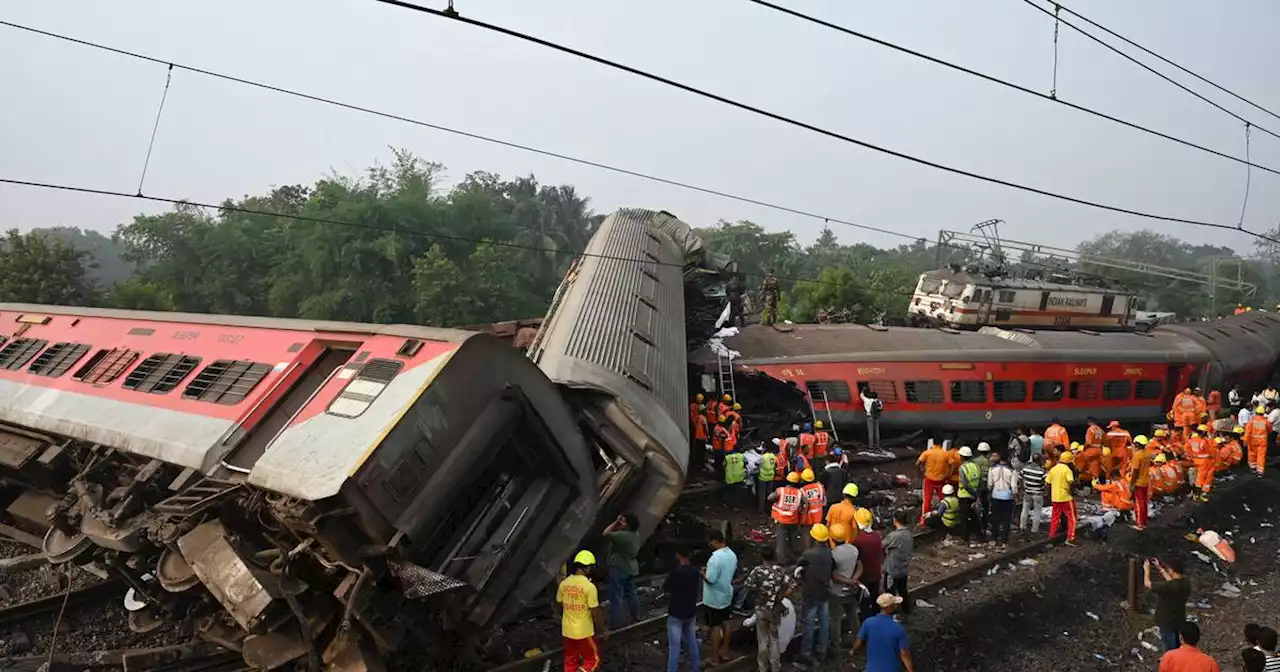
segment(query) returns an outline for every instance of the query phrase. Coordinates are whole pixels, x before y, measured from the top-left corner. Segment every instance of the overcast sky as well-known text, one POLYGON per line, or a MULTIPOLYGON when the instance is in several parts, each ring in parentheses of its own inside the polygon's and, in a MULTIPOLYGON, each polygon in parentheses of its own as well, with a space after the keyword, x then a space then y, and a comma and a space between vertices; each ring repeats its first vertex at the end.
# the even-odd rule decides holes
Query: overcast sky
MULTIPOLYGON (((1005 237, 1065 246, 1112 229, 1153 228, 1191 240, 1251 249, 1248 236, 1107 213, 950 175, 787 126, 553 51, 464 25, 363 0, 223 0, 219 2, 43 0, 0 5, 4 20, 429 121, 923 237, 993 218, 1005 219, 1005 237)), ((1245 167, 955 73, 740 0, 457 0, 460 13, 558 41, 878 144, 969 170, 1134 209, 1234 224, 1240 213, 1245 167)), ((820 222, 175 70, 145 189, 148 194, 215 202, 289 183, 310 183, 329 171, 353 174, 399 147, 447 165, 451 181, 475 170, 535 175, 544 183, 573 183, 602 213, 624 205, 670 210, 694 225, 744 218, 812 240, 820 222)), ((0 176, 135 191, 166 71, 160 66, 0 26, 0 176)), ((1051 87, 1053 21, 1018 0, 777 1, 783 4, 1046 92, 1051 87)), ((1072 8, 1279 112, 1279 3, 1272 1, 1074 0, 1072 8)), ((1058 96, 1242 157, 1243 126, 1064 27, 1060 37, 1058 96)), ((72 225, 108 232, 137 213, 164 209, 143 202, 0 185, 0 228, 72 225)), ((1280 177, 1255 171, 1246 226, 1262 231, 1276 224, 1280 177)), ((1280 140, 1253 132, 1253 161, 1280 168, 1280 140)), ((903 240, 836 226, 840 239, 892 246, 903 240)), ((1280 134, 1280 120, 1236 103, 1234 110, 1280 134)))

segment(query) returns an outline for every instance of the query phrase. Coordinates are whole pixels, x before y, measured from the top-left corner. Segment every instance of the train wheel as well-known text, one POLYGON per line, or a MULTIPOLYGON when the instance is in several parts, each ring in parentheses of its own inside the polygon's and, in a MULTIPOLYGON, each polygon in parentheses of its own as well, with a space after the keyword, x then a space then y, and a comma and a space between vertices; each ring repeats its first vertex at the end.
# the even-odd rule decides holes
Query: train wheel
POLYGON ((41 548, 50 564, 63 564, 77 559, 93 551, 94 545, 84 534, 78 533, 70 535, 63 532, 56 527, 51 527, 45 535, 41 548))

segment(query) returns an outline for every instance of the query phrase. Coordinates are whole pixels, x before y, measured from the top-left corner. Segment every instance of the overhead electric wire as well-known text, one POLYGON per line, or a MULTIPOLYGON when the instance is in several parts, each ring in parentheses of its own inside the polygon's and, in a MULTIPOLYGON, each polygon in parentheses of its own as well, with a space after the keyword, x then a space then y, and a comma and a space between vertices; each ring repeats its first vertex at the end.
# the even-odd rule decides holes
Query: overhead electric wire
POLYGON ((1050 94, 1046 94, 1013 82, 954 63, 835 23, 764 0, 747 0, 753 3, 802 20, 854 37, 996 84, 1052 102, 1058 103, 1072 109, 1136 130, 1226 159, 1278 175, 1280 171, 1236 156, 1117 117, 1077 104, 1069 102, 1050 94))
POLYGON ((1194 77, 1235 98, 1280 120, 1280 115, 1261 105, 1256 103, 1168 58, 1122 35, 1055 1, 1054 5, 1062 10, 1079 18, 1089 24, 1183 72, 1194 77))
POLYGON ((1100 203, 965 170, 888 148, 805 122, 659 75, 509 28, 466 17, 444 10, 438 10, 398 0, 372 0, 376 2, 462 23, 541 46, 647 79, 748 112, 824 136, 936 169, 970 178, 1089 207, 1143 218, 1232 231, 1241 231, 1255 237, 1280 244, 1280 240, 1227 224, 1156 214, 1100 203))
MULTIPOLYGON (((885 228, 868 225, 814 212, 620 167, 480 134, 466 131, 302 92, 142 54, 0 20, 1 25, 69 42, 198 74, 375 116, 411 124, 493 144, 630 176, 654 182, 821 221, 826 225, 835 224, 915 241, 928 239, 923 237, 885 228)), ((5 182, 35 186, 57 187, 18 180, 0 180, 5 182)), ((1028 264, 1051 270, 1061 270, 1055 266, 1032 261, 1028 264)), ((942 243, 933 243, 959 250, 972 251, 968 247, 942 243)), ((172 199, 158 199, 165 202, 177 202, 172 199)), ((98 190, 87 189, 90 194, 98 190)))
MULTIPOLYGON (((1278 134, 1230 110, 1157 70, 1065 19, 1056 18, 1063 24, 1094 41, 1160 78, 1217 109, 1244 124, 1248 124, 1273 137, 1280 138, 1278 134)), ((1032 0, 1022 0, 1027 4, 1041 12, 1053 17, 1054 13, 1040 6, 1032 0)))

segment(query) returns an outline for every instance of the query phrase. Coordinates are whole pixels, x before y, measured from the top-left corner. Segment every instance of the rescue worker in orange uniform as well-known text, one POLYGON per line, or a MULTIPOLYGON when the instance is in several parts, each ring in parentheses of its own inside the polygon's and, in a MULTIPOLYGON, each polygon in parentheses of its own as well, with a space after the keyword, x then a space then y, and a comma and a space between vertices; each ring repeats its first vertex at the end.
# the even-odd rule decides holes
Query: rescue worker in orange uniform
POLYGON ((1196 471, 1196 476, 1192 498, 1201 501, 1207 501, 1213 482, 1217 457, 1215 448, 1211 441, 1206 438, 1208 427, 1202 424, 1196 427, 1187 443, 1187 456, 1191 461, 1196 471))
POLYGON ((1210 391, 1206 400, 1207 411, 1209 415, 1210 424, 1216 421, 1222 407, 1222 397, 1219 390, 1214 389, 1210 391))
POLYGON ((731 430, 736 438, 739 434, 741 429, 742 419, 740 411, 742 407, 739 403, 734 403, 723 415, 731 421, 731 430))
POLYGON ((798 532, 803 503, 803 496, 800 488, 801 474, 791 471, 785 476, 785 483, 767 497, 772 504, 771 516, 776 526, 776 552, 778 561, 789 564, 798 557, 797 541, 799 536, 798 532))
POLYGON ((689 405, 690 420, 691 424, 694 422, 694 418, 704 413, 704 398, 703 394, 699 393, 694 396, 693 400, 689 405))
POLYGON ((1087 420, 1088 424, 1083 445, 1087 448, 1095 447, 1099 448, 1103 447, 1105 432, 1094 417, 1089 417, 1087 420))
MULTIPOLYGON (((800 523, 802 527, 809 527, 823 522, 826 506, 826 499, 825 488, 819 483, 815 482, 815 475, 812 469, 806 469, 801 474, 801 479, 804 483, 801 488, 801 512, 800 523)), ((808 539, 804 539, 802 534, 802 539, 806 549, 811 545, 808 539)))
POLYGON ((724 416, 720 416, 712 430, 712 439, 713 457, 716 474, 723 475, 723 459, 725 454, 732 451, 736 445, 736 439, 733 434, 729 420, 724 416))
POLYGON ((1169 475, 1165 468, 1167 464, 1167 456, 1163 453, 1155 453, 1151 459, 1151 467, 1149 471, 1149 488, 1150 496, 1155 497, 1160 497, 1169 494, 1173 489, 1169 481, 1169 475))
POLYGON ((1128 520, 1133 509, 1133 505, 1128 482, 1121 480, 1109 481, 1104 477, 1092 482, 1093 489, 1099 492, 1104 509, 1110 509, 1119 512, 1122 518, 1128 520))
POLYGON ((1132 484, 1134 505, 1135 521, 1134 528, 1140 530, 1145 529, 1149 505, 1152 470, 1151 453, 1148 447, 1150 443, 1146 436, 1140 435, 1134 438, 1135 449, 1131 459, 1125 470, 1128 481, 1132 484))
POLYGON ((1103 467, 1108 479, 1116 478, 1118 473, 1121 479, 1126 471, 1132 452, 1130 446, 1132 442, 1132 435, 1126 430, 1122 429, 1118 421, 1113 420, 1109 423, 1108 430, 1104 436, 1104 445, 1110 454, 1104 456, 1103 467))
POLYGON ((1060 424, 1058 418, 1053 418, 1049 426, 1044 433, 1044 447, 1047 449, 1052 446, 1057 447, 1059 450, 1067 448, 1070 444, 1070 440, 1066 429, 1060 424))
POLYGON ((1103 459, 1104 447, 1084 447, 1077 443, 1072 443, 1072 451, 1075 455, 1072 464, 1076 471, 1078 479, 1083 483, 1088 483, 1098 478, 1103 472, 1103 459))
POLYGON ((1263 406, 1256 406, 1254 415, 1245 426, 1245 430, 1242 439, 1248 450, 1248 460, 1252 469, 1256 474, 1261 475, 1265 472, 1266 455, 1268 438, 1272 430, 1272 425, 1267 416, 1267 409, 1263 406))
POLYGON ((1237 426, 1232 431, 1230 436, 1225 437, 1219 454, 1220 458, 1219 470, 1224 471, 1239 464, 1242 460, 1243 456, 1243 450, 1239 439, 1245 430, 1243 426, 1237 426))
POLYGON ((812 431, 812 424, 807 422, 798 437, 799 443, 799 453, 812 462, 815 455, 816 437, 812 431))
POLYGON ((1193 391, 1196 403, 1196 420, 1197 424, 1204 424, 1204 419, 1208 413, 1208 403, 1200 387, 1195 387, 1193 391))
POLYGON ((1181 430, 1183 437, 1186 438, 1192 428, 1197 424, 1199 419, 1198 402, 1191 388, 1187 387, 1175 397, 1172 409, 1172 417, 1175 427, 1181 430))
POLYGON ((819 464, 818 468, 822 468, 830 451, 831 445, 831 434, 825 430, 824 423, 820 420, 814 422, 814 455, 818 460, 819 464))
POLYGON ((951 481, 955 471, 958 466, 957 461, 958 455, 946 450, 939 444, 935 444, 922 453, 917 460, 917 465, 923 477, 922 494, 923 502, 918 524, 923 525, 928 513, 933 510, 933 503, 943 498, 942 491, 943 487, 951 481))

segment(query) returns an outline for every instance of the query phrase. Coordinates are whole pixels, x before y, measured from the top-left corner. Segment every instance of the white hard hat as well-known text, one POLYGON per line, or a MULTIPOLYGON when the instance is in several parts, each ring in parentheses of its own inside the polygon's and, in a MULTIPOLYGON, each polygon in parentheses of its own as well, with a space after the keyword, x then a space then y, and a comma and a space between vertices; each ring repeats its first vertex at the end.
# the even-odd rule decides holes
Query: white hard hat
POLYGON ((783 442, 781 438, 774 438, 773 437, 772 442, 775 446, 781 447, 782 443, 783 442))
POLYGON ((986 441, 978 443, 977 450, 980 452, 989 452, 991 449, 990 445, 986 441))
POLYGON ((962 457, 972 457, 972 449, 968 446, 963 446, 959 449, 958 454, 962 457))
POLYGON ((955 490, 954 486, 950 484, 945 484, 942 489, 942 493, 945 495, 949 495, 954 494, 955 490))

